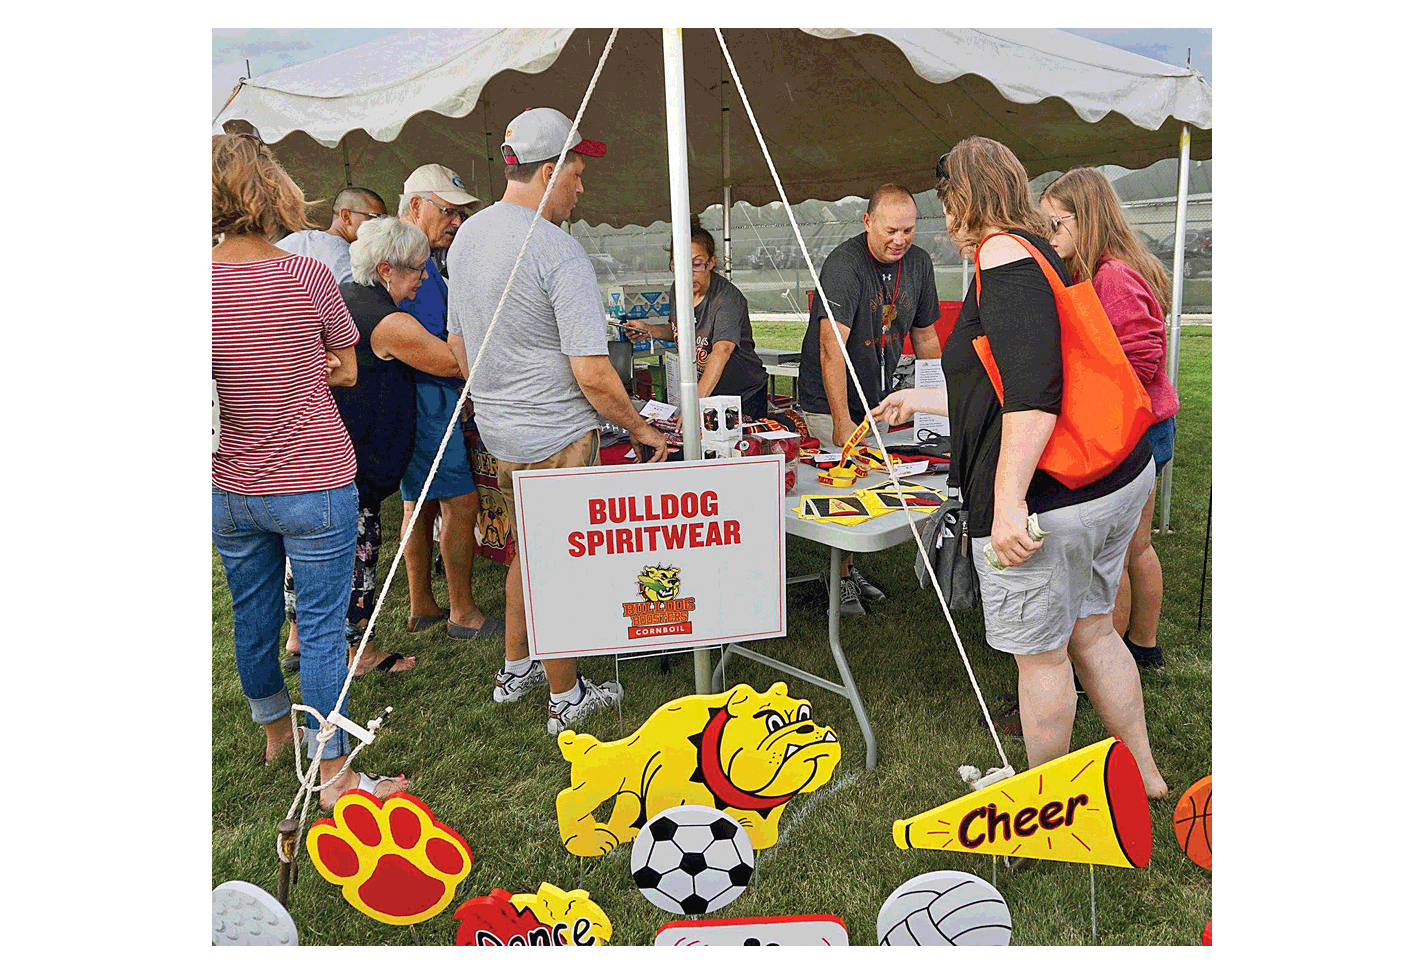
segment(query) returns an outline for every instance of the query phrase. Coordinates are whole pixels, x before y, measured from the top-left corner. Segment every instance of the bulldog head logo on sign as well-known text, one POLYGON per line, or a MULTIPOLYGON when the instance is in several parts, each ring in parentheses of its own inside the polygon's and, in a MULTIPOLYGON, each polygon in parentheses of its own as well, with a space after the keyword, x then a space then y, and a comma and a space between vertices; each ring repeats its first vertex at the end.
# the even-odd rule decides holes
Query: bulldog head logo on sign
POLYGON ((694 631, 688 616, 696 609, 693 597, 679 598, 681 587, 679 566, 645 566, 637 578, 637 590, 643 601, 623 602, 623 615, 630 620, 628 635, 630 639, 677 634, 686 636, 694 631))

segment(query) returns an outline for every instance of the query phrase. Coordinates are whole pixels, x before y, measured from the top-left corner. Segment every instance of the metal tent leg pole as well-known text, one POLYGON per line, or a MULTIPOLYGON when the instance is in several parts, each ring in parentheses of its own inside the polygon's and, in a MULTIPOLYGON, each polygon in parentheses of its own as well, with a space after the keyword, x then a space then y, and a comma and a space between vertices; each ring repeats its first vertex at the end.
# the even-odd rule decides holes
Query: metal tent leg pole
MULTIPOLYGON (((674 264, 676 291, 676 312, 680 370, 681 414, 686 417, 700 417, 694 342, 691 273, 691 219, 688 171, 683 44, 681 28, 663 28, 666 115, 674 264)), ((709 694, 712 687, 710 650, 704 647, 693 650, 696 694, 709 694)), ((684 423, 684 460, 690 462, 701 460, 701 423, 684 423)))
MULTIPOLYGON (((1171 314, 1169 325, 1167 367, 1169 381, 1176 387, 1178 374, 1183 284, 1185 265, 1185 238, 1190 160, 1190 128, 1184 123, 1181 134, 1177 209, 1175 221, 1171 314)), ((1162 474, 1160 530, 1165 533, 1169 531, 1172 488, 1174 465, 1170 459, 1162 474)))

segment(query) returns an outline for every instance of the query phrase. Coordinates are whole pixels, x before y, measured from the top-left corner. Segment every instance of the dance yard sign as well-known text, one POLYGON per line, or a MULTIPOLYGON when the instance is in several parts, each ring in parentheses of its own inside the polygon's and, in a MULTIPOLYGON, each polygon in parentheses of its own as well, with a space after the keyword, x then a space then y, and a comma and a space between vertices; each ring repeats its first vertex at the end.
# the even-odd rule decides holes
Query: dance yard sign
POLYGON ((643 649, 697 646, 784 636, 786 632, 783 457, 778 455, 696 462, 515 472, 513 489, 530 651, 537 658, 630 652, 643 649))

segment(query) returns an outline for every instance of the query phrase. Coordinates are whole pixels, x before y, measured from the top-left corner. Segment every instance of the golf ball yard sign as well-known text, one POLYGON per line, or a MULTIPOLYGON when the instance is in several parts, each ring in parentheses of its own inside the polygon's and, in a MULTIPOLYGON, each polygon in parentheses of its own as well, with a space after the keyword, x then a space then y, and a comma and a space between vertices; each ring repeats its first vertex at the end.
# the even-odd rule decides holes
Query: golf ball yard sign
POLYGON ((786 633, 783 457, 778 455, 696 462, 515 472, 513 485, 530 652, 536 659, 694 646, 779 637, 786 633))

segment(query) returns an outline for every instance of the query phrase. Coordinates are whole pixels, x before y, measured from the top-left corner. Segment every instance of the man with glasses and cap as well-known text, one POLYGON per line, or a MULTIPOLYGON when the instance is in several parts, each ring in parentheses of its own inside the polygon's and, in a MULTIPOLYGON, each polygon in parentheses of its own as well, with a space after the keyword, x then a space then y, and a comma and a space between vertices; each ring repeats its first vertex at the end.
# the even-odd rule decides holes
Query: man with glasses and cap
MULTIPOLYGON (((503 622, 485 615, 475 604, 469 590, 474 549, 474 523, 478 499, 465 445, 458 426, 447 443, 421 512, 415 512, 415 504, 456 407, 464 381, 460 375, 434 376, 414 369, 416 401, 416 435, 411 460, 400 486, 404 507, 402 534, 414 517, 419 521, 404 552, 411 604, 406 630, 413 633, 443 623, 449 636, 460 640, 502 635, 503 622), (450 597, 449 609, 438 606, 432 590, 432 534, 437 511, 442 519, 440 543, 450 597)), ((453 170, 434 163, 418 167, 405 182, 398 217, 423 231, 432 251, 450 246, 471 205, 479 202, 453 170)), ((396 305, 414 317, 435 337, 447 341, 447 287, 432 256, 424 263, 424 277, 414 297, 396 305)))
MULTIPOLYGON (((865 232, 840 243, 825 259, 819 279, 831 305, 831 315, 823 308, 820 293, 815 296, 801 351, 799 373, 801 403, 809 430, 826 451, 842 446, 865 416, 836 340, 838 331, 872 409, 891 391, 891 381, 908 331, 916 359, 938 359, 941 350, 934 326, 940 314, 932 257, 914 243, 917 209, 911 193, 900 184, 886 183, 872 191, 863 220, 865 232)), ((862 598, 880 602, 886 594, 853 567, 849 553, 843 561, 841 582, 841 612, 853 615, 865 614, 862 598)))
MULTIPOLYGON (((502 199, 474 216, 449 250, 451 344, 467 375, 489 331, 507 282, 510 293, 487 344, 470 394, 481 437, 496 459, 499 488, 513 512, 513 472, 520 470, 571 468, 598 465, 600 415, 624 427, 651 463, 666 458, 667 443, 634 409, 621 379, 609 362, 604 304, 590 258, 576 240, 557 226, 568 220, 582 191, 585 159, 605 156, 605 144, 583 139, 566 115, 549 107, 526 110, 508 125, 502 147, 507 185, 502 199), (533 225, 533 234, 517 272, 514 263, 533 225), (556 173, 556 164, 567 140, 571 147, 556 173), (552 183, 543 211, 535 212, 552 183)), ((528 645, 519 557, 511 560, 506 585, 505 662, 495 676, 494 701, 508 703, 547 683, 550 691, 547 731, 554 736, 598 709, 617 702, 624 692, 616 681, 593 684, 579 672, 577 659, 532 661, 528 645)))
POLYGON ((296 231, 276 243, 282 250, 315 258, 331 268, 338 285, 353 281, 349 253, 350 245, 355 242, 359 226, 371 217, 387 215, 387 209, 381 196, 372 190, 360 187, 345 187, 335 196, 332 206, 333 219, 328 230, 312 230, 296 231))

